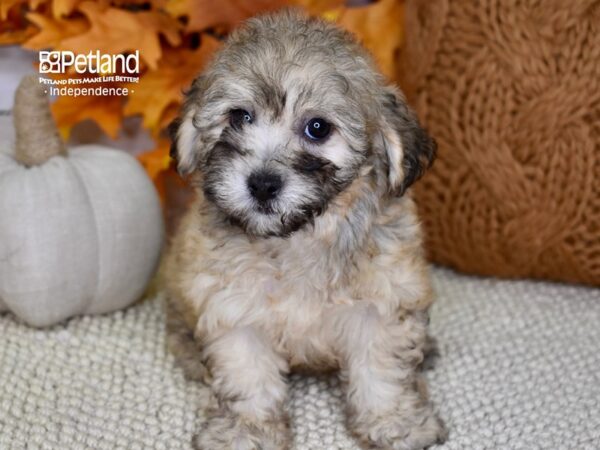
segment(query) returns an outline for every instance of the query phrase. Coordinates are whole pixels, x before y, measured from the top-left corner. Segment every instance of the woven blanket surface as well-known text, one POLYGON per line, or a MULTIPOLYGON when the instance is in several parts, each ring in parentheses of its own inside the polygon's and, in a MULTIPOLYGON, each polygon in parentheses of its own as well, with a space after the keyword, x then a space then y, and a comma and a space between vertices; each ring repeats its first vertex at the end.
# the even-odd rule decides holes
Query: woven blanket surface
MULTIPOLYGON (((461 276, 443 269, 432 270, 438 300, 432 312, 431 332, 439 342, 440 355, 427 373, 433 398, 450 430, 449 441, 435 449, 600 449, 600 289, 527 281, 505 281, 461 276)), ((48 330, 35 330, 22 325, 11 314, 0 315, 0 449, 188 449, 199 420, 205 392, 199 385, 186 381, 166 349, 162 300, 160 296, 107 316, 77 318, 48 330)), ((307 377, 293 375, 289 403, 296 450, 358 450, 358 446, 345 430, 342 410, 343 394, 336 377, 307 377)))

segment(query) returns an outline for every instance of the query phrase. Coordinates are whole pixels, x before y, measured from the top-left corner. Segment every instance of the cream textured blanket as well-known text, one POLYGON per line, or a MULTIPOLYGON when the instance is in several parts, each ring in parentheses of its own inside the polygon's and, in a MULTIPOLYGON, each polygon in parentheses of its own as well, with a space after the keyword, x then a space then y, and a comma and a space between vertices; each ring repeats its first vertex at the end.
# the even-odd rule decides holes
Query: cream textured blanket
MULTIPOLYGON (((438 298, 432 313, 432 332, 439 341, 441 355, 427 373, 433 397, 450 429, 449 441, 436 449, 590 449, 600 449, 600 290, 538 282, 510 282, 460 276, 443 269, 432 270, 438 298)), ((186 381, 165 348, 164 319, 160 296, 109 316, 79 318, 46 331, 33 330, 17 322, 12 315, 0 316, 0 449, 187 449, 198 421, 197 408, 202 403, 203 389, 186 381)), ((310 378, 294 376, 289 404, 297 450, 341 450, 358 448, 345 431, 341 410, 342 394, 336 377, 310 378)))

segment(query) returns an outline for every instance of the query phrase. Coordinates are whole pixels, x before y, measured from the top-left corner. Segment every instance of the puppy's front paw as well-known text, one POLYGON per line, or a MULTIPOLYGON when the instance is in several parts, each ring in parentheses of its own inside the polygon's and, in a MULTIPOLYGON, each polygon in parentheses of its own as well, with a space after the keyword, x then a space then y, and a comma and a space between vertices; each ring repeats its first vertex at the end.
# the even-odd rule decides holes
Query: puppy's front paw
POLYGON ((259 424, 250 423, 233 414, 223 414, 209 417, 202 428, 194 438, 194 447, 198 450, 285 450, 289 449, 290 438, 288 426, 283 420, 279 421, 263 422, 259 424))
POLYGON ((367 419, 363 417, 361 419, 355 418, 351 420, 350 426, 352 430, 363 443, 367 444, 367 448, 374 449, 397 450, 421 450, 434 444, 443 442, 448 435, 442 422, 429 406, 417 411, 397 411, 393 413, 367 419))

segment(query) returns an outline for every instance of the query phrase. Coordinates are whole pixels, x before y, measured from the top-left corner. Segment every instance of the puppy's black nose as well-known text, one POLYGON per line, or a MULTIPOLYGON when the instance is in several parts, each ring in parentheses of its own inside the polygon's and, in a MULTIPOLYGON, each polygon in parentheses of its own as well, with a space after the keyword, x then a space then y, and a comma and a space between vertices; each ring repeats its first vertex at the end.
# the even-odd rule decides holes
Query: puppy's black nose
POLYGON ((283 184, 280 176, 276 174, 268 172, 256 172, 251 174, 248 180, 248 187, 251 195, 259 201, 263 202, 274 199, 280 191, 283 184))

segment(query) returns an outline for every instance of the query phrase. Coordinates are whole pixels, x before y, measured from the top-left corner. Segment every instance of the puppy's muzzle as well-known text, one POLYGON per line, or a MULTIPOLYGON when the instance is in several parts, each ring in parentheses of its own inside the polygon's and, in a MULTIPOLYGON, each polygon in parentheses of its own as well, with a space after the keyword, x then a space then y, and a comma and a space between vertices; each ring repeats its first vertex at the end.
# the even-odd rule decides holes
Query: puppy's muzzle
POLYGON ((265 204, 277 197, 283 185, 283 182, 280 176, 274 173, 266 171, 258 171, 260 172, 255 172, 250 175, 247 182, 249 191, 253 198, 254 198, 261 204, 265 204))

